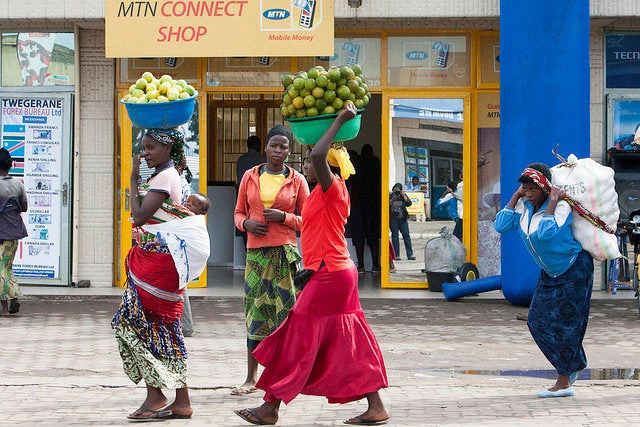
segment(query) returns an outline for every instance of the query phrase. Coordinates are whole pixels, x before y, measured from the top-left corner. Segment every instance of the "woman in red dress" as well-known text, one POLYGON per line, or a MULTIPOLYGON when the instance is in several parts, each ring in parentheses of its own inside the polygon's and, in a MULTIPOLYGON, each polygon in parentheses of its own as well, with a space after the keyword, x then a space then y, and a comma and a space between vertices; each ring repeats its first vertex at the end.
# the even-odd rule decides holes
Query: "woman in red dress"
POLYGON ((251 424, 270 425, 276 423, 281 402, 287 404, 299 394, 325 396, 330 403, 346 403, 367 397, 368 408, 364 413, 343 422, 355 425, 372 425, 385 423, 390 416, 380 397, 379 390, 388 386, 385 366, 378 343, 365 318, 358 297, 357 270, 348 253, 344 230, 350 207, 349 195, 344 181, 352 168, 344 148, 332 148, 333 139, 342 125, 356 115, 356 109, 352 105, 342 110, 311 152, 308 173, 309 180, 318 183, 305 203, 302 212, 301 246, 305 268, 314 272, 286 319, 277 330, 264 340, 253 353, 257 360, 265 368, 256 386, 265 391, 264 402, 260 407, 235 410, 236 414, 251 424))

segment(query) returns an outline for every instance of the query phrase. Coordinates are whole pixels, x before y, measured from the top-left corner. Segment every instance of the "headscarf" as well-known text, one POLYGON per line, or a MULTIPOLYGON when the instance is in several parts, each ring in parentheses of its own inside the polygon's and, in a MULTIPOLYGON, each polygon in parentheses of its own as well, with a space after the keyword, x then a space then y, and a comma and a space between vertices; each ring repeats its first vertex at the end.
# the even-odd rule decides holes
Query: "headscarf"
POLYGON ((144 133, 160 143, 166 145, 172 143, 171 158, 178 168, 180 173, 187 167, 183 149, 185 136, 182 132, 176 129, 149 129, 144 133))
POLYGON ((345 146, 341 146, 337 148, 333 146, 329 150, 327 156, 327 160, 330 166, 335 167, 339 167, 341 172, 341 177, 346 180, 353 174, 356 174, 355 168, 350 160, 350 157, 345 146))
POLYGON ((534 183, 538 185, 538 186, 548 194, 551 190, 551 183, 545 175, 541 172, 535 169, 531 168, 525 168, 521 176, 526 176, 532 179, 534 183))
POLYGON ((180 131, 176 129, 148 129, 145 134, 149 136, 159 142, 166 145, 167 144, 184 143, 184 134, 180 131))

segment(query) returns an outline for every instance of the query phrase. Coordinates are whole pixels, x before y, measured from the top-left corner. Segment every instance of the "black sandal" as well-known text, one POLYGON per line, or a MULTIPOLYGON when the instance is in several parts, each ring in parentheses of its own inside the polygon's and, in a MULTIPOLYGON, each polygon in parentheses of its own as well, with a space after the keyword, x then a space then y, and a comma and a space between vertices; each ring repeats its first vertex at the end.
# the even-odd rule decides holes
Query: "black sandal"
POLYGON ((18 313, 20 308, 20 304, 17 298, 14 298, 10 300, 9 309, 9 313, 12 314, 18 313))

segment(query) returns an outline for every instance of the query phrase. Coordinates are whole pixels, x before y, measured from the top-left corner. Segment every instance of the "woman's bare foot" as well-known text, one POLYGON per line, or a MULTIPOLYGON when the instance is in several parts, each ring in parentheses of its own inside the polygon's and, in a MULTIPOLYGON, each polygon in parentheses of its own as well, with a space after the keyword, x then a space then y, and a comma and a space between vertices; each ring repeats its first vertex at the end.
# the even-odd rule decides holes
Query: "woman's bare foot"
POLYGON ((174 401, 174 402, 167 406, 162 408, 163 410, 167 410, 171 411, 172 414, 182 417, 190 417, 192 416, 194 411, 193 410, 191 406, 187 406, 179 404, 178 403, 174 401))
POLYGON ((368 393, 366 396, 368 403, 368 409, 362 414, 343 422, 346 424, 361 425, 369 425, 384 424, 390 418, 390 414, 383 404, 379 391, 368 393))
POLYGON ((556 383, 550 388, 548 390, 553 392, 556 391, 569 388, 571 385, 569 381, 569 376, 559 375, 558 373, 556 383))
POLYGON ((10 316, 10 313, 8 309, 8 304, 7 300, 2 300, 0 304, 1 304, 0 316, 10 316))
POLYGON ((190 418, 194 412, 190 404, 189 391, 188 387, 184 387, 182 388, 176 389, 176 396, 175 400, 171 404, 167 406, 162 408, 163 411, 169 411, 177 418, 190 418))
POLYGON ((145 400, 138 409, 133 412, 127 417, 131 419, 142 418, 148 418, 152 416, 156 411, 162 408, 168 404, 168 399, 164 395, 160 389, 155 388, 151 387, 147 387, 147 395, 145 400))
POLYGON ((237 415, 246 421, 253 424, 263 424, 272 425, 277 423, 278 419, 278 405, 272 403, 265 402, 260 407, 240 409, 234 411, 237 415))

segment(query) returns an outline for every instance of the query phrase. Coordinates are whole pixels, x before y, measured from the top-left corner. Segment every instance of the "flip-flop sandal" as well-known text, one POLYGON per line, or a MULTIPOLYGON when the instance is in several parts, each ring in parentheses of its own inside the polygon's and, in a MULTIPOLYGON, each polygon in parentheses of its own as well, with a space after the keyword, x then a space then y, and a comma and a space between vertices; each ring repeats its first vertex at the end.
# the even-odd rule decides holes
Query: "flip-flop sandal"
POLYGON ((266 422, 252 410, 248 408, 240 410, 234 410, 234 413, 240 417, 244 420, 252 424, 257 425, 275 425, 275 422, 266 422), (248 417, 250 416, 256 419, 255 420, 248 417))
POLYGON ((146 411, 140 411, 136 416, 137 411, 127 416, 127 419, 132 422, 155 422, 164 421, 167 417, 173 413, 169 410, 162 410, 154 411, 150 410, 146 411), (147 413, 149 415, 143 415, 147 413))
POLYGON ((258 391, 259 389, 255 387, 254 386, 249 388, 241 386, 240 386, 232 388, 230 393, 231 395, 235 395, 244 396, 258 391))
POLYGON ((192 415, 187 415, 179 414, 175 413, 170 410, 162 410, 160 411, 156 411, 156 418, 164 420, 171 419, 191 419, 192 415))
POLYGON ((360 415, 359 415, 351 419, 343 421, 344 424, 351 425, 359 425, 372 426, 383 425, 387 423, 389 421, 390 417, 387 418, 383 420, 369 420, 360 415))

